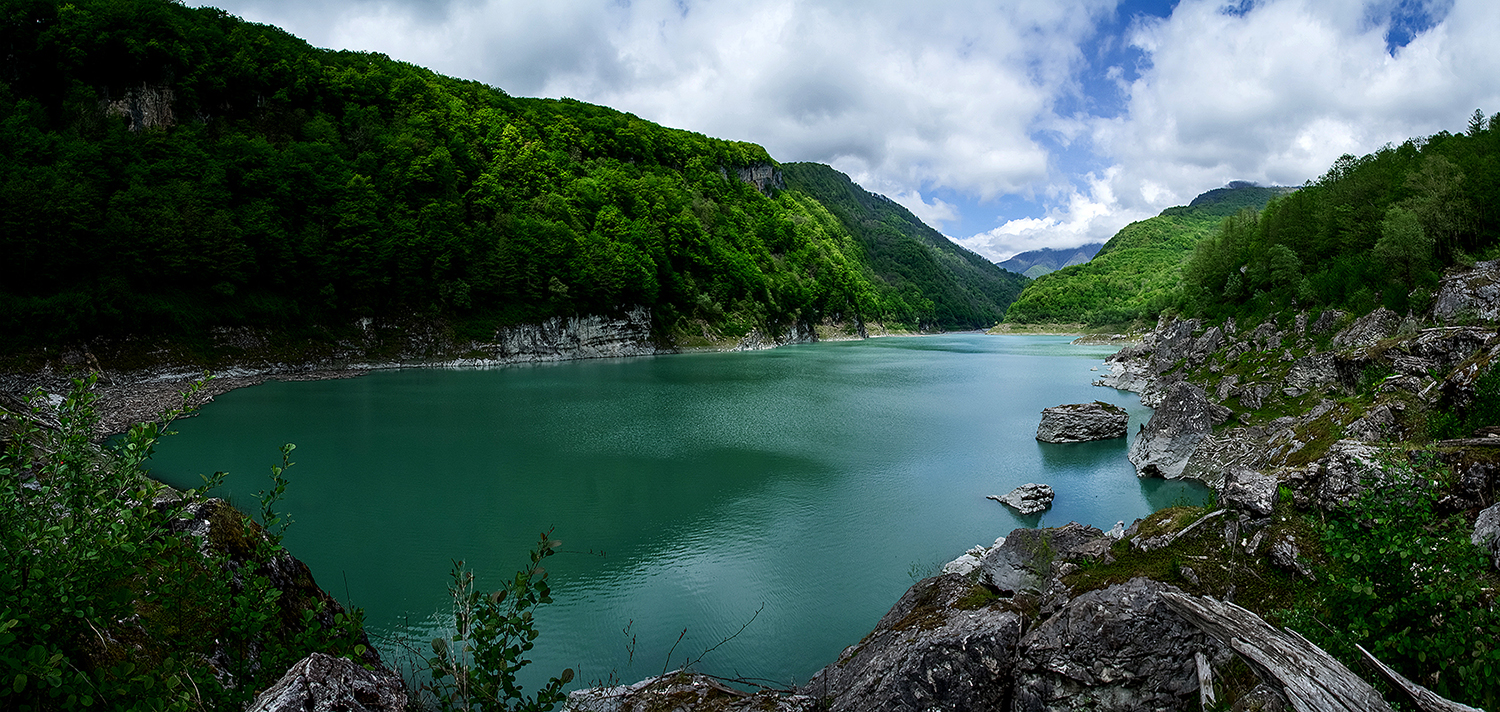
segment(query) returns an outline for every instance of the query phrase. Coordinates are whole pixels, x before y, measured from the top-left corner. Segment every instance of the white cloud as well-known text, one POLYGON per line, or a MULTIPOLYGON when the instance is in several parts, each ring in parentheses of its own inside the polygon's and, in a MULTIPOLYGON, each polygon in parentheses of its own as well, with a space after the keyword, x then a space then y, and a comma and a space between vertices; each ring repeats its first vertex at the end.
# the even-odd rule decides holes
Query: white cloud
POLYGON ((1086 189, 1072 191, 1064 201, 1041 218, 1029 217, 1012 219, 993 229, 979 234, 954 240, 969 249, 996 262, 1002 261, 1020 252, 1043 248, 1069 248, 1088 243, 1106 241, 1124 224, 1151 216, 1155 212, 1143 211, 1122 206, 1110 187, 1117 181, 1121 169, 1114 167, 1099 175, 1086 175, 1086 189))
POLYGON ((1130 85, 1128 112, 1120 119, 1095 121, 1093 140, 1097 150, 1121 167, 1114 186, 1123 207, 1160 209, 1233 179, 1296 185, 1322 174, 1341 153, 1368 153, 1383 144, 1462 125, 1475 106, 1500 107, 1500 76, 1493 53, 1484 51, 1500 21, 1495 4, 1484 2, 1459 2, 1444 23, 1421 35, 1393 57, 1385 50, 1385 25, 1368 23, 1368 8, 1357 2, 1282 0, 1261 3, 1241 17, 1224 13, 1218 0, 1184 0, 1170 18, 1140 27, 1131 41, 1148 51, 1153 66, 1130 85))

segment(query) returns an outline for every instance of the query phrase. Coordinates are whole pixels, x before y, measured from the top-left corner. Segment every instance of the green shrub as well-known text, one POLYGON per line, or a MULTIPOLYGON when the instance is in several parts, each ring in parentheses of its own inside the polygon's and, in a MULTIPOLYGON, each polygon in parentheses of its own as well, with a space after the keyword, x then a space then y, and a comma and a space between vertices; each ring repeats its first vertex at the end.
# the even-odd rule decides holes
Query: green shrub
POLYGON ((1436 504, 1449 474, 1433 461, 1423 459, 1415 465, 1405 461, 1385 463, 1390 481, 1371 488, 1350 506, 1331 513, 1322 539, 1331 564, 1320 573, 1321 583, 1315 599, 1286 614, 1286 622, 1357 670, 1354 645, 1359 644, 1405 676, 1450 699, 1494 709, 1500 701, 1500 616, 1493 593, 1497 581, 1486 557, 1469 541, 1469 528, 1462 514, 1440 514, 1436 504))
POLYGON ((560 689, 575 677, 571 667, 550 680, 530 699, 516 684, 517 673, 532 661, 524 657, 540 633, 534 626, 533 611, 541 605, 551 603, 550 588, 542 561, 553 555, 561 544, 544 532, 537 547, 530 553, 531 566, 517 573, 505 587, 489 594, 476 589, 474 574, 460 561, 454 563, 450 592, 453 596, 455 633, 450 639, 439 638, 431 641, 435 656, 428 660, 433 682, 425 686, 444 710, 499 710, 523 712, 547 712, 567 697, 560 689))
MULTIPOLYGON (((279 523, 273 509, 283 490, 290 446, 286 447, 272 488, 262 496, 264 521, 272 526, 271 537, 257 534, 259 527, 225 505, 214 510, 215 538, 222 528, 239 528, 237 554, 173 527, 189 505, 206 505, 203 489, 176 495, 145 477, 143 465, 180 410, 165 414, 159 422, 136 425, 116 444, 100 448, 89 441, 96 421, 91 379, 77 382, 57 410, 59 428, 45 429, 18 414, 0 463, 0 708, 23 710, 100 708, 169 710, 240 708, 296 661, 312 651, 363 655, 361 614, 340 615, 325 629, 322 604, 310 603, 289 622, 284 592, 272 585, 265 565, 279 552, 279 523)), ((39 393, 31 401, 32 415, 40 415, 39 393)))

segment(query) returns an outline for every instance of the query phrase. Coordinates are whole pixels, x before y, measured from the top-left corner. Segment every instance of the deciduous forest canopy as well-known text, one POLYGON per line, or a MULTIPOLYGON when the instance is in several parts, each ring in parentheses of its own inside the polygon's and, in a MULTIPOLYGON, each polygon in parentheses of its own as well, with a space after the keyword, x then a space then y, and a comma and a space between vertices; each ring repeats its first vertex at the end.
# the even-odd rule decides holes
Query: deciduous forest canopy
POLYGON ((877 320, 912 327, 975 327, 997 320, 1021 282, 950 245, 900 246, 921 264, 907 267, 865 223, 886 216, 833 215, 805 192, 741 180, 741 171, 776 165, 762 147, 663 127, 625 113, 566 99, 523 99, 484 84, 447 77, 377 54, 318 50, 277 28, 246 22, 213 8, 190 8, 165 0, 5 0, 0 36, 8 55, 0 80, 0 302, 0 321, 10 349, 97 336, 188 332, 215 325, 290 326, 342 322, 358 316, 424 316, 475 327, 648 306, 663 331, 706 327, 733 335, 759 326, 775 333, 797 322, 877 320))

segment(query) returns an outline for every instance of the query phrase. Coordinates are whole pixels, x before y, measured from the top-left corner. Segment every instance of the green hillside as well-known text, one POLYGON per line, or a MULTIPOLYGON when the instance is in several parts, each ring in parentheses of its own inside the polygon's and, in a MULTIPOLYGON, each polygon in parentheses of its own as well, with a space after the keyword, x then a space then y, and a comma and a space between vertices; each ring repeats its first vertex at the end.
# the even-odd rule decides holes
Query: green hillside
POLYGON ((867 192, 843 174, 826 165, 811 163, 793 163, 782 165, 788 188, 806 193, 827 207, 862 246, 877 283, 894 294, 889 308, 909 320, 946 329, 986 327, 998 322, 1027 280, 958 245, 925 224, 906 209, 883 196, 867 192))
POLYGON ((1199 240, 1211 234, 1226 217, 1246 208, 1258 209, 1274 196, 1287 192, 1287 188, 1268 188, 1237 183, 1200 195, 1190 205, 1168 208, 1159 216, 1129 224, 1108 241, 1090 261, 1041 276, 1029 284, 1007 311, 1006 321, 1018 323, 1084 323, 1094 325, 1122 323, 1139 319, 1154 320, 1161 311, 1176 303, 1183 264, 1199 240))
POLYGON ((1183 312, 1208 316, 1262 316, 1295 304, 1300 308, 1338 307, 1361 314, 1381 305, 1399 312, 1421 311, 1429 305, 1440 274, 1446 267, 1500 255, 1500 211, 1500 121, 1476 111, 1465 134, 1440 133, 1361 157, 1343 155, 1320 180, 1271 203, 1259 215, 1249 212, 1236 216, 1195 250, 1184 274, 1181 301, 1183 312))
MULTIPOLYGON (((888 250, 841 205, 839 220, 818 219, 824 208, 779 187, 777 167, 762 147, 659 126, 626 113, 575 101, 516 98, 485 84, 451 78, 377 54, 320 50, 278 29, 163 0, 6 1, 0 36, 8 54, 0 76, 0 313, 6 352, 103 337, 203 334, 209 327, 245 325, 314 333, 370 316, 444 323, 471 332, 559 315, 614 313, 637 305, 651 308, 660 334, 782 330, 796 323, 866 319, 898 325, 968 325, 995 320, 1009 298, 1005 279, 952 247, 888 250)), ((901 228, 931 242, 935 234, 918 223, 901 228)))

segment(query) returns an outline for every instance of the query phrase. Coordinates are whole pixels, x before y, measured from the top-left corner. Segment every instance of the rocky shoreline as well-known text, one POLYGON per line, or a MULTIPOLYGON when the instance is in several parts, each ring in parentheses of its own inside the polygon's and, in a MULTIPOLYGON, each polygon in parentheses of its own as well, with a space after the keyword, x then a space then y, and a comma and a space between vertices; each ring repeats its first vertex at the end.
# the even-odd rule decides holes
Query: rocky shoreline
POLYGON ((202 368, 191 358, 157 349, 155 366, 131 369, 110 368, 85 347, 67 350, 32 371, 0 373, 0 407, 21 413, 30 394, 40 390, 42 422, 53 422, 51 410, 71 388, 72 379, 92 374, 98 379, 93 389, 100 420, 95 433, 101 437, 122 433, 135 423, 154 421, 165 411, 197 408, 230 391, 271 381, 309 381, 359 377, 375 371, 409 368, 490 368, 512 365, 590 359, 650 356, 700 350, 719 351, 762 350, 795 343, 868 338, 888 333, 879 324, 850 326, 842 324, 797 325, 776 336, 755 329, 744 336, 685 346, 661 344, 653 334, 650 311, 639 307, 618 316, 557 317, 541 323, 501 328, 485 341, 457 341, 432 328, 407 324, 383 324, 364 319, 358 324, 360 337, 341 340, 330 350, 298 361, 268 362, 257 355, 268 351, 274 336, 250 329, 216 329, 213 338, 218 368, 202 368), (186 394, 197 383, 197 391, 186 394))

